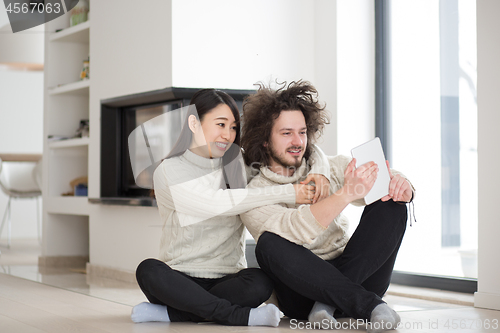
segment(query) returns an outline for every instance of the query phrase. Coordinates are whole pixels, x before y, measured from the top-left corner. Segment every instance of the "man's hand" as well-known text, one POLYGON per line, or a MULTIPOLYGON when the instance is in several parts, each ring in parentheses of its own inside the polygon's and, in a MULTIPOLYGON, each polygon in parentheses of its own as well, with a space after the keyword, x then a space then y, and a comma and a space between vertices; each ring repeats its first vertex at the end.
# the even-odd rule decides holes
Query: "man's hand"
POLYGON ((344 173, 344 183, 343 187, 327 198, 315 204, 310 206, 311 212, 316 219, 323 227, 327 228, 334 220, 345 208, 349 203, 357 199, 364 198, 374 185, 378 172, 378 166, 373 162, 369 162, 356 169, 355 166, 356 161, 354 158, 348 165, 344 173))
POLYGON ((330 194, 330 183, 328 179, 323 175, 319 174, 309 174, 305 180, 299 183, 302 184, 307 184, 312 181, 315 183, 315 194, 312 202, 309 202, 313 204, 329 196, 330 194))
POLYGON ((357 168, 355 168, 356 159, 353 158, 347 167, 344 173, 344 185, 342 189, 340 194, 346 195, 349 201, 350 202, 359 199, 364 198, 372 188, 377 178, 378 172, 378 166, 373 162, 368 162, 357 168))
POLYGON ((293 184, 296 194, 296 204, 311 204, 313 200, 315 193, 315 187, 311 185, 299 184, 293 184))
POLYGON ((393 198, 393 201, 405 202, 409 202, 411 200, 413 192, 411 186, 407 180, 403 176, 399 175, 394 176, 391 172, 388 160, 386 161, 387 167, 389 171, 390 177, 391 179, 389 187, 389 194, 380 199, 385 202, 393 198))

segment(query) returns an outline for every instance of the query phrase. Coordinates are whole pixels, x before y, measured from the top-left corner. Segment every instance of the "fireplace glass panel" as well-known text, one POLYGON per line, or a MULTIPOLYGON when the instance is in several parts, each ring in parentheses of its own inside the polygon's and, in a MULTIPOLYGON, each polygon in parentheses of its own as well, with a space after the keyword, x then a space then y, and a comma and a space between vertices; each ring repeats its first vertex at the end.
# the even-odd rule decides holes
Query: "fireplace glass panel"
MULTIPOLYGON (((164 104, 148 106, 143 106, 124 110, 123 124, 124 128, 122 132, 123 137, 121 142, 128 142, 128 137, 136 128, 155 122, 155 126, 148 126, 147 139, 152 151, 164 151, 165 158, 177 139, 181 131, 183 118, 181 112, 171 112, 182 107, 182 101, 175 101, 164 104), (167 114, 168 115, 157 118, 156 117, 167 114)), ((137 185, 138 184, 148 184, 152 183, 152 172, 143 172, 139 175, 136 183, 132 169, 129 147, 124 145, 122 148, 122 170, 124 177, 122 177, 122 187, 124 195, 128 197, 148 196, 149 190, 137 185)), ((148 149, 133 149, 132 152, 137 155, 131 157, 134 161, 141 160, 149 160, 149 156, 140 156, 148 153, 148 149)), ((142 133, 140 130, 136 132, 142 133)))

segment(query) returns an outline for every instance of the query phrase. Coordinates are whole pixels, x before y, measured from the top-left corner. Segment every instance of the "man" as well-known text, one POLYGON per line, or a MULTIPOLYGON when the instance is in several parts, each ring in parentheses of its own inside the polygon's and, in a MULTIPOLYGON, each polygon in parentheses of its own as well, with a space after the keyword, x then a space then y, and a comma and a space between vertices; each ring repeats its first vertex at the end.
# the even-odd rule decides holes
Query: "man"
MULTIPOLYGON (((328 157, 330 176, 330 196, 314 204, 301 206, 282 204, 270 205, 255 209, 241 215, 243 222, 257 242, 256 256, 260 266, 273 279, 280 309, 290 318, 305 319, 321 325, 328 321, 335 325, 334 314, 336 310, 346 316, 370 321, 369 332, 379 332, 397 327, 401 318, 381 298, 388 288, 395 260, 406 228, 407 214, 405 203, 413 200, 413 188, 403 175, 391 170, 390 194, 365 208, 358 227, 350 239, 347 234, 349 221, 341 214, 348 203, 364 205, 364 198, 376 180, 378 168, 388 166, 377 166, 373 161, 355 169, 355 160, 344 156, 328 157)), ((318 104, 316 89, 308 82, 300 81, 291 83, 276 90, 261 86, 256 94, 247 98, 243 108, 242 146, 245 151, 245 164, 260 168, 260 173, 249 183, 251 187, 300 182, 307 176, 306 163, 310 153, 310 146, 321 133, 328 118, 325 109, 318 104)))

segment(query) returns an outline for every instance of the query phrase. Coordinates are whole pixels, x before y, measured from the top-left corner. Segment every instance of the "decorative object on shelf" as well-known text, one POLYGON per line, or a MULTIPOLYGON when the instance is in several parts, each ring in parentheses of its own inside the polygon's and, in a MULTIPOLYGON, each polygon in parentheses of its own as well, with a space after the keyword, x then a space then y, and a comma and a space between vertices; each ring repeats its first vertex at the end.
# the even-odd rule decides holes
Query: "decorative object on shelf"
POLYGON ((70 19, 70 26, 74 26, 81 23, 86 22, 88 18, 89 6, 89 4, 87 0, 80 0, 76 6, 71 10, 70 19))
POLYGON ((80 74, 80 79, 83 80, 88 80, 89 78, 89 68, 90 64, 89 57, 88 59, 83 61, 83 68, 80 74))
POLYGON ((78 138, 89 137, 89 121, 88 119, 86 120, 80 120, 80 124, 78 129, 77 130, 75 135, 74 138, 78 138))
POLYGON ((80 120, 79 126, 77 130, 76 131, 74 136, 50 135, 48 135, 48 141, 58 141, 72 139, 89 137, 89 120, 87 119, 82 119, 84 120, 80 120))
POLYGON ((68 136, 54 135, 48 135, 48 141, 58 141, 71 139, 72 138, 68 136))
POLYGON ((70 182, 70 187, 74 190, 70 192, 63 193, 62 196, 87 196, 88 190, 87 191, 88 185, 88 178, 89 177, 85 176, 84 177, 80 177, 75 179, 70 182))
POLYGON ((85 184, 79 184, 75 186, 75 191, 74 189, 75 196, 88 196, 88 186, 85 184))

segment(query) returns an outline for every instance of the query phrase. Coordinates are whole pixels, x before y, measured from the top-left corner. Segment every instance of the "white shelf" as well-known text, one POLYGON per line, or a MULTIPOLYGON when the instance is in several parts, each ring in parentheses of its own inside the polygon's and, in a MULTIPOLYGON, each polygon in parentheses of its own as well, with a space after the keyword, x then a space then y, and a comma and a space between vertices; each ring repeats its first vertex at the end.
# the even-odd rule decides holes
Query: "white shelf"
POLYGON ((49 197, 45 198, 44 203, 47 208, 47 213, 54 214, 79 215, 89 215, 89 208, 88 197, 72 196, 62 196, 58 197, 49 197))
POLYGON ((48 145, 50 149, 64 148, 68 148, 84 146, 88 146, 90 141, 89 137, 86 137, 82 138, 68 139, 56 141, 49 141, 48 145))
POLYGON ((89 95, 90 79, 86 79, 88 80, 84 80, 71 83, 52 88, 51 87, 48 91, 49 95, 72 94, 79 95, 89 95))
MULTIPOLYGON (((90 139, 87 137, 62 140, 52 140, 44 141, 44 170, 43 179, 44 183, 43 204, 44 212, 43 249, 52 255, 65 255, 77 253, 88 254, 88 224, 91 207, 86 196, 65 196, 61 195, 71 190, 70 182, 78 177, 89 176, 88 168, 90 139), (67 239, 67 242, 53 242, 52 239, 67 239)), ((89 112, 90 80, 79 80, 84 60, 90 56, 90 20, 78 25, 45 35, 45 74, 44 133, 72 136, 71 124, 77 125, 80 120, 90 118, 89 112)), ((47 25, 48 29, 54 32, 56 26, 67 24, 66 17, 47 25)))
POLYGON ((68 42, 89 44, 89 37, 90 21, 86 21, 75 26, 67 28, 61 31, 57 32, 53 34, 49 37, 49 41, 54 42, 68 42))

